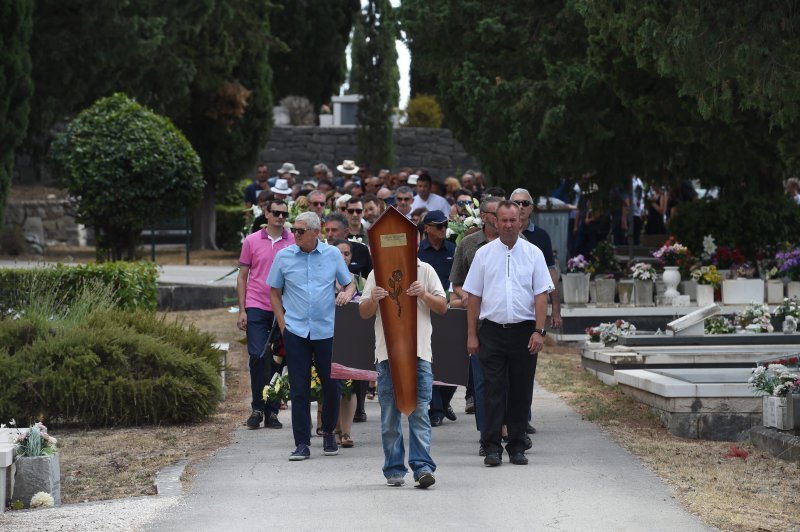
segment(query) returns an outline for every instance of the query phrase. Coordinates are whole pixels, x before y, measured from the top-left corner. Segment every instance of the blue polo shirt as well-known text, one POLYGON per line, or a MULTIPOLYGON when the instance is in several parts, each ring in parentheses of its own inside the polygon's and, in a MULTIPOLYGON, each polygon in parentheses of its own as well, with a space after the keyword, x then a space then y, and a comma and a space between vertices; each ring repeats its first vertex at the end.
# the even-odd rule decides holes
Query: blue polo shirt
POLYGON ((334 333, 335 303, 335 280, 345 287, 352 282, 352 276, 347 267, 338 248, 319 242, 314 250, 305 254, 296 243, 279 251, 275 258, 267 279, 267 284, 275 288, 283 289, 283 300, 286 328, 292 333, 300 337, 315 340, 331 338, 334 333))
POLYGON ((445 291, 447 291, 450 284, 449 278, 455 252, 456 246, 452 241, 445 239, 441 248, 437 250, 432 246, 427 238, 420 242, 418 253, 418 258, 423 262, 430 264, 434 269, 442 284, 445 291))

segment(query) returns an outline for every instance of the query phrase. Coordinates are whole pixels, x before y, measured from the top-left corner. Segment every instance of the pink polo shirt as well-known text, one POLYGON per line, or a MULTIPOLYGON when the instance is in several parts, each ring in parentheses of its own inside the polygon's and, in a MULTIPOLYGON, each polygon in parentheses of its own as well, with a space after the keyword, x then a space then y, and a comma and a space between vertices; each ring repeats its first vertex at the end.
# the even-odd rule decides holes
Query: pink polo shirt
POLYGON ((245 308, 257 308, 269 311, 273 311, 270 299, 270 286, 265 283, 276 254, 281 250, 295 243, 294 236, 288 230, 284 229, 281 235, 273 240, 264 228, 246 237, 243 243, 239 261, 241 266, 250 267, 246 288, 245 308))

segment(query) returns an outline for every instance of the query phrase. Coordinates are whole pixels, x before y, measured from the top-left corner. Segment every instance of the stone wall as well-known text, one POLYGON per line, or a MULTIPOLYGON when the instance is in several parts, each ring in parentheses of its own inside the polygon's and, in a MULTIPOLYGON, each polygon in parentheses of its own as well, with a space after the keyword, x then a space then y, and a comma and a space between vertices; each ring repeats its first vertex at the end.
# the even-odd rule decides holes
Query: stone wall
POLYGON ((76 223, 74 215, 75 208, 74 203, 67 199, 52 198, 40 200, 9 200, 5 213, 5 224, 6 228, 13 226, 21 227, 26 241, 33 252, 41 252, 45 246, 64 245, 76 246, 81 245, 86 245, 86 235, 83 226, 76 223))
MULTIPOLYGON (((271 172, 275 171, 285 162, 293 162, 304 177, 313 175, 312 165, 323 162, 335 173, 335 167, 346 159, 358 161, 357 132, 356 128, 332 127, 293 126, 295 127, 273 127, 271 138, 261 154, 261 160, 268 164, 271 172)), ((446 129, 418 128, 401 127, 394 129, 395 161, 392 169, 397 169, 401 167, 426 168, 432 176, 441 180, 450 175, 460 177, 465 170, 478 167, 477 161, 465 151, 459 142, 454 139, 450 131, 446 129)))

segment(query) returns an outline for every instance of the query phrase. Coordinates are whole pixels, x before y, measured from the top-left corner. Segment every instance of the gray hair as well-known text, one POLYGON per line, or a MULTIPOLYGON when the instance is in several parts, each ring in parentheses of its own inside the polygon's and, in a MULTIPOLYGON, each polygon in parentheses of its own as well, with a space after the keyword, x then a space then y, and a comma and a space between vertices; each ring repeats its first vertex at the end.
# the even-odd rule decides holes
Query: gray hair
POLYGON ((295 220, 295 222, 305 222, 306 226, 306 229, 313 230, 320 230, 320 220, 318 216, 315 212, 307 211, 299 214, 295 220))
POLYGON ((318 189, 315 189, 310 191, 307 195, 308 199, 311 200, 312 196, 321 196, 323 200, 323 202, 326 198, 326 194, 322 191, 318 189))
POLYGON ((532 196, 528 190, 523 188, 516 188, 511 194, 509 197, 512 197, 517 194, 524 194, 529 198, 527 199, 533 203, 533 201, 532 196))
POLYGON ((326 164, 322 163, 318 163, 313 166, 313 171, 315 172, 319 171, 323 171, 327 173, 331 172, 330 171, 326 164))
POLYGON ((490 204, 499 203, 505 199, 500 197, 494 196, 487 196, 481 201, 480 208, 480 212, 490 212, 486 210, 490 204))
POLYGON ((395 194, 401 194, 399 193, 407 194, 411 194, 413 197, 413 191, 411 187, 407 186, 401 186, 396 189, 395 194))

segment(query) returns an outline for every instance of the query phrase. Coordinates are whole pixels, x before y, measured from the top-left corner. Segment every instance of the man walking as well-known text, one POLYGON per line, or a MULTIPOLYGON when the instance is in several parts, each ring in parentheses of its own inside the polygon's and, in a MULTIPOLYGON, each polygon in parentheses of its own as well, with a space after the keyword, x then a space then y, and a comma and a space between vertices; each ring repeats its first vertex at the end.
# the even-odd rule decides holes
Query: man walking
POLYGON ((482 434, 486 448, 485 466, 499 466, 502 462, 501 429, 505 419, 508 429, 508 443, 506 448, 512 464, 525 465, 529 462, 525 455, 525 432, 533 388, 533 372, 538 354, 544 344, 547 298, 553 286, 542 252, 538 248, 519 238, 521 227, 519 205, 510 201, 500 201, 497 210, 498 238, 477 250, 462 289, 469 294, 467 309, 468 330, 467 347, 470 354, 477 354, 483 370, 486 403, 486 419, 482 434))
MULTIPOLYGON (((427 411, 431 398, 433 377, 431 366, 432 357, 431 338, 432 328, 429 311, 445 314, 447 307, 446 296, 435 270, 428 264, 417 259, 417 280, 410 285, 405 294, 417 298, 417 406, 408 418, 409 432, 409 453, 408 464, 412 470, 417 487, 428 488, 435 483, 434 473, 437 467, 430 455, 431 441, 431 426, 427 411)), ((385 459, 383 467, 383 472, 389 486, 400 486, 404 484, 404 477, 407 472, 400 413, 395 404, 393 383, 379 306, 379 301, 389 295, 385 289, 376 285, 375 274, 371 272, 366 282, 359 304, 359 315, 365 319, 377 314, 375 325, 375 351, 379 402, 381 409, 381 433, 385 459)))
POLYGON ((290 455, 291 462, 310 458, 310 388, 312 359, 319 375, 323 390, 323 450, 325 455, 338 455, 334 432, 339 413, 339 382, 330 378, 335 309, 335 305, 345 305, 355 293, 355 284, 338 248, 319 241, 320 220, 314 212, 305 212, 298 216, 292 229, 296 243, 278 253, 268 277, 271 301, 277 322, 283 334, 291 391, 293 430, 296 448, 290 455), (337 295, 335 289, 337 281, 343 288, 337 295))
POLYGON ((273 307, 270 298, 270 288, 266 280, 274 260, 278 252, 294 243, 294 237, 283 227, 288 215, 288 207, 283 200, 273 200, 265 204, 265 212, 267 226, 251 234, 244 240, 240 257, 240 267, 237 279, 237 293, 239 305, 238 328, 246 332, 249 358, 249 366, 252 398, 251 402, 252 412, 246 423, 248 429, 257 429, 263 419, 265 428, 282 428, 277 416, 280 404, 266 404, 263 398, 263 390, 271 375, 267 375, 267 368, 271 367, 269 356, 265 354, 265 347, 271 332, 274 319, 273 307))

